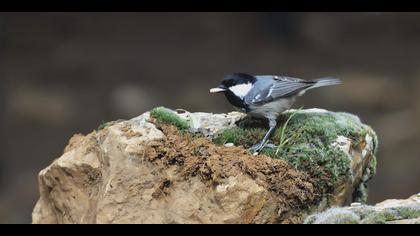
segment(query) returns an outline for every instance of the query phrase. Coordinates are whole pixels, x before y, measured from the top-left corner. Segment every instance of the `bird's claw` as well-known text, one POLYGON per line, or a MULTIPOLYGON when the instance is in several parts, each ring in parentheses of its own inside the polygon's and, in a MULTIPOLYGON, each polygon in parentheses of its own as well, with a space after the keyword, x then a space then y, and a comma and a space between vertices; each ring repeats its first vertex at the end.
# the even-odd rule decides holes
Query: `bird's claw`
POLYGON ((272 144, 257 144, 253 145, 250 149, 249 147, 250 152, 254 155, 258 155, 264 148, 268 148, 272 149, 276 148, 276 145, 272 144))
POLYGON ((257 144, 253 145, 253 146, 249 148, 249 151, 254 155, 258 155, 259 153, 262 149, 262 146, 264 146, 260 144, 257 144))

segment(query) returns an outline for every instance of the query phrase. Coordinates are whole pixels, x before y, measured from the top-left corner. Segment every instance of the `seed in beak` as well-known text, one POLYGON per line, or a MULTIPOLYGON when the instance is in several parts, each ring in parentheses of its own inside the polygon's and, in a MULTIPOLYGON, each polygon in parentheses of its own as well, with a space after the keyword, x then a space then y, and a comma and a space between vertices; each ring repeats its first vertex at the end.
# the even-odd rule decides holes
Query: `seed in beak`
POLYGON ((212 88, 211 90, 210 88, 210 93, 217 93, 221 92, 226 91, 226 89, 220 88, 212 88))

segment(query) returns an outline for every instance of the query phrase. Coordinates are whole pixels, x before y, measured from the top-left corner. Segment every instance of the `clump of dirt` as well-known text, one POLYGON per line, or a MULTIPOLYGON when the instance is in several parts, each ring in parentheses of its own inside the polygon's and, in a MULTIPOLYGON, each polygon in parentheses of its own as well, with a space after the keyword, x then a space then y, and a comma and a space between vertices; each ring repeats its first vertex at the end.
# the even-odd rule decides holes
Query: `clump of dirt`
MULTIPOLYGON (((176 170, 182 178, 187 179, 197 176, 201 178, 203 182, 206 182, 214 186, 229 177, 244 174, 251 176, 257 183, 272 192, 276 197, 279 210, 279 217, 275 220, 279 223, 298 223, 302 222, 302 212, 319 200, 319 194, 314 186, 313 181, 308 174, 297 170, 283 160, 276 160, 264 155, 253 156, 247 152, 244 148, 238 147, 230 147, 218 146, 206 138, 200 137, 194 137, 188 133, 180 133, 178 129, 174 126, 162 123, 152 118, 151 122, 165 134, 165 139, 151 142, 148 146, 145 157, 150 161, 161 168, 170 168, 176 166, 176 170)), ((168 180, 162 180, 160 191, 156 192, 156 198, 162 194, 170 194, 171 182, 168 180)))

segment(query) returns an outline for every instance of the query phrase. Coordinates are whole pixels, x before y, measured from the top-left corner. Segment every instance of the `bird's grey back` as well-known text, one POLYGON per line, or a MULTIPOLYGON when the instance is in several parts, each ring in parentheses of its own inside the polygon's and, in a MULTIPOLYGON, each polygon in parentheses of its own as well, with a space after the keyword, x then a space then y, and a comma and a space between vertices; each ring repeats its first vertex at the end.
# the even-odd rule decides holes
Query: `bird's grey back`
POLYGON ((300 79, 291 77, 283 76, 264 75, 262 76, 255 76, 257 79, 256 85, 245 97, 245 101, 249 104, 257 105, 262 104, 281 98, 292 96, 310 87, 317 82, 307 81, 300 79))
POLYGON ((245 95, 244 99, 247 104, 257 104, 267 98, 269 91, 273 84, 273 76, 269 75, 265 75, 263 76, 254 76, 258 79, 257 80, 254 85, 254 88, 250 90, 246 96, 245 95))

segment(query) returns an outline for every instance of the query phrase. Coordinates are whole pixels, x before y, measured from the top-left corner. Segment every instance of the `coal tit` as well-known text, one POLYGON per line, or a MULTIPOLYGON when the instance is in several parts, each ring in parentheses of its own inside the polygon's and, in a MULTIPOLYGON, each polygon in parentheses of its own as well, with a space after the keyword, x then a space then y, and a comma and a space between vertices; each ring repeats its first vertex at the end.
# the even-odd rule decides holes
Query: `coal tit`
POLYGON ((306 80, 284 76, 266 75, 259 75, 255 76, 243 73, 234 73, 226 76, 218 87, 210 89, 210 93, 224 93, 227 99, 232 105, 250 116, 264 118, 268 119, 269 123, 269 129, 261 142, 251 147, 251 151, 257 153, 261 151, 264 146, 277 125, 277 119, 280 114, 291 107, 295 101, 296 97, 303 95, 307 90, 320 87, 341 84, 340 80, 332 77, 327 77, 314 80, 306 80))

